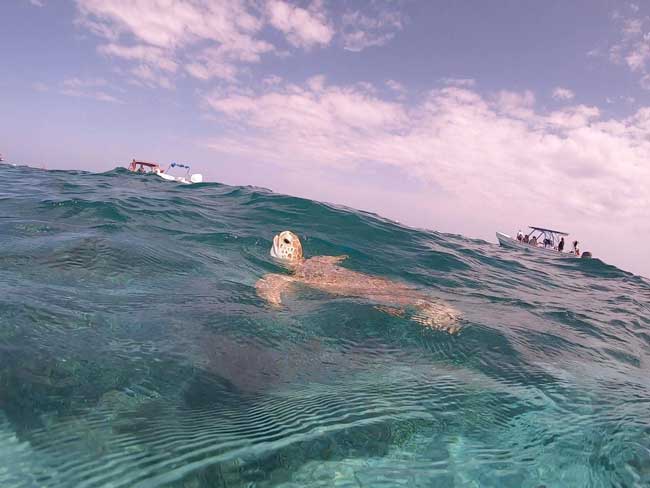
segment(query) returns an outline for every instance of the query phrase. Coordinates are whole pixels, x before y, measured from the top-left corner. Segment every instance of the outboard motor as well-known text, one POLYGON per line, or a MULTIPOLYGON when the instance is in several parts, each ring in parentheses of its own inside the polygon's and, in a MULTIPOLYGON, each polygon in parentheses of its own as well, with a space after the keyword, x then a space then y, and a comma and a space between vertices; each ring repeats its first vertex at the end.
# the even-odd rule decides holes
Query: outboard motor
POLYGON ((190 181, 193 183, 201 183, 203 180, 202 174, 192 174, 190 177, 190 181))
POLYGON ((592 256, 591 252, 586 251, 581 254, 581 258, 592 258, 592 256))

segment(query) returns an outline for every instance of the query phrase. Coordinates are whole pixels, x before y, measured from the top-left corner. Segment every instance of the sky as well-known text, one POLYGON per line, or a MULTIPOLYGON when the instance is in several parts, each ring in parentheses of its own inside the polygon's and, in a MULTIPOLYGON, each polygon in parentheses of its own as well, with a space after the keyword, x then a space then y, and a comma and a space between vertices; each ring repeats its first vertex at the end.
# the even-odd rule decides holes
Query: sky
POLYGON ((255 185, 284 193, 371 211, 410 226, 495 241, 495 230, 512 234, 531 225, 568 230, 584 250, 626 270, 650 276, 650 4, 596 0, 557 1, 347 0, 6 0, 1 2, 0 152, 8 160, 48 168, 106 171, 135 159, 188 163, 207 180, 236 185, 255 185))

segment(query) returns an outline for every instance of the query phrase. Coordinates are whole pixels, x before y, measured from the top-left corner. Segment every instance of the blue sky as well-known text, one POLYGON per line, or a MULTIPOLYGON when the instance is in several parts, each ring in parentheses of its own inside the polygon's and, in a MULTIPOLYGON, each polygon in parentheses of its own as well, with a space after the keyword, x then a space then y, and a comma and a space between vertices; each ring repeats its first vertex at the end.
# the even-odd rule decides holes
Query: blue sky
POLYGON ((644 242, 650 239, 650 9, 641 3, 602 1, 553 2, 521 1, 407 1, 163 0, 11 0, 0 3, 2 24, 0 98, 0 151, 9 160, 51 168, 74 168, 103 171, 135 158, 188 162, 209 181, 263 186, 279 191, 374 211, 406 224, 494 240, 494 230, 513 232, 528 224, 565 228, 582 241, 582 246, 611 263, 650 277, 650 255, 644 242), (624 244, 622 236, 637 236, 624 244))

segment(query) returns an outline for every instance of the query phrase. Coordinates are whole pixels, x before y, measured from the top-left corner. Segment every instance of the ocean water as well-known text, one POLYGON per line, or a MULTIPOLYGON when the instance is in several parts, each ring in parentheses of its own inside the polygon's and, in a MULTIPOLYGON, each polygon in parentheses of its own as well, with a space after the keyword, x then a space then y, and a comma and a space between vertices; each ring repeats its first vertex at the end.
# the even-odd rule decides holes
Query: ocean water
POLYGON ((0 166, 0 487, 295 487, 422 486, 445 487, 650 487, 650 282, 597 260, 571 260, 499 248, 495 243, 404 227, 374 215, 247 187, 233 187, 212 183, 183 186, 119 169, 102 174, 0 166), (273 235, 288 228, 300 234, 307 256, 348 254, 345 267, 411 284, 461 310, 461 333, 450 335, 380 311, 360 300, 300 288, 280 310, 269 309, 255 294, 254 283, 265 274, 287 272, 268 255, 273 235))

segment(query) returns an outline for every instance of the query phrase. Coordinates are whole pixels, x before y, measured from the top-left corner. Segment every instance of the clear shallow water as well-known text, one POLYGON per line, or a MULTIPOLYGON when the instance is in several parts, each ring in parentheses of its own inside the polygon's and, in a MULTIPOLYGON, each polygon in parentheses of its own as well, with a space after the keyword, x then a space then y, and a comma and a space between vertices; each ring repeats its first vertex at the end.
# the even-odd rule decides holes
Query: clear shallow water
POLYGON ((505 250, 484 241, 404 228, 375 216, 254 189, 211 184, 182 186, 117 170, 101 175, 0 166, 0 487, 422 486, 463 487, 650 486, 650 283, 597 260, 570 260, 505 250), (380 312, 367 303, 301 290, 281 312, 268 309, 255 295, 254 282, 267 272, 284 272, 268 255, 273 234, 288 228, 302 235, 307 256, 349 254, 348 267, 416 285, 448 301, 463 312, 463 332, 453 337, 380 312))

